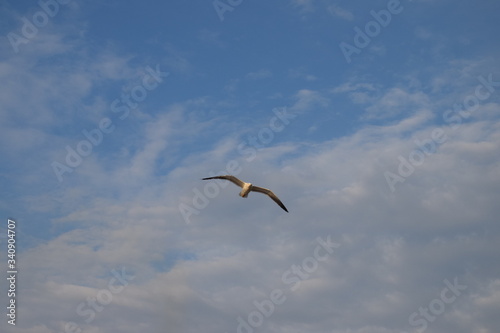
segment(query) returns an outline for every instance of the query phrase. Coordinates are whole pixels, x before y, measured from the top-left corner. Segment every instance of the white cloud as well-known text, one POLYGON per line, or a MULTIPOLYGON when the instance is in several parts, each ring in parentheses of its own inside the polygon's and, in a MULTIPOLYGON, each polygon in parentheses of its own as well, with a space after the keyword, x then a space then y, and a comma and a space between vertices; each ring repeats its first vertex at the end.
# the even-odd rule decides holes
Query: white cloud
POLYGON ((310 82, 315 81, 318 79, 317 76, 310 74, 308 74, 305 68, 301 67, 299 68, 290 69, 288 72, 289 77, 294 78, 300 78, 310 82))
POLYGON ((204 28, 199 32, 199 34, 198 38, 202 41, 209 44, 214 45, 218 47, 224 47, 225 43, 221 40, 219 32, 214 31, 204 28))
MULTIPOLYGON (((0 324, 2 332, 62 332, 68 322, 74 322, 86 332, 164 332, 166 327, 173 332, 237 332, 238 316, 246 320, 276 289, 283 290, 285 298, 255 331, 278 332, 371 332, 388 333, 416 330, 408 316, 440 297, 444 279, 461 281, 468 288, 430 324, 426 332, 495 332, 499 324, 499 251, 500 140, 497 93, 493 94, 454 129, 442 118, 443 112, 475 91, 477 73, 489 74, 496 61, 449 61, 445 65, 419 66, 386 80, 374 79, 376 72, 357 65, 335 77, 334 88, 322 87, 320 80, 298 65, 285 76, 303 79, 269 89, 265 94, 277 96, 276 100, 254 101, 253 105, 220 97, 203 82, 186 91, 172 82, 172 101, 160 93, 137 109, 62 183, 57 183, 49 164, 55 159, 64 159, 64 147, 82 140, 81 131, 110 113, 109 103, 141 78, 142 66, 155 57, 150 53, 124 54, 111 47, 91 53, 79 40, 47 31, 23 49, 23 53, 0 64, 0 75, 7 83, 1 92, 3 156, 2 185, 7 184, 0 206, 4 215, 18 208, 19 226, 19 324, 14 328, 0 324), (207 183, 199 178, 224 169, 231 159, 241 165, 241 178, 275 190, 291 212, 287 215, 266 197, 255 193, 240 199, 237 186, 227 183, 187 225, 179 212, 179 203, 192 204, 196 188, 203 193, 207 183), (264 116, 254 111, 280 101, 286 104, 288 112, 296 116, 262 148, 255 148, 255 158, 250 161, 237 148, 247 137, 269 127, 272 111, 264 116), (437 127, 448 137, 391 193, 383 172, 397 172, 401 156, 406 158, 419 147, 414 141, 429 139, 437 127), (121 268, 134 277, 88 322, 79 305, 104 294, 121 268), (332 111, 328 108, 344 98, 346 110, 360 108, 358 115, 343 114, 329 131, 321 130, 332 111), (330 238, 340 245, 326 260, 313 262, 318 237, 330 238), (284 274, 301 283, 296 291, 284 274)), ((192 75, 199 62, 183 36, 165 47, 170 53, 159 55, 176 73, 192 75)), ((239 79, 230 82, 228 89, 279 73, 274 67, 253 72, 248 65, 239 79)), ((190 33, 204 42, 218 45, 219 35, 196 26, 190 33)), ((308 15, 313 15, 317 1, 292 1, 308 15)), ((421 40, 428 41, 426 30, 416 31, 421 40)), ((350 20, 350 14, 337 8, 336 14, 350 20)), ((245 10, 242 6, 234 14, 244 19, 245 10)), ((223 23, 229 31, 238 20, 223 23)), ((2 279, 0 289, 7 290, 7 280, 2 279)))
POLYGON ((292 0, 291 2, 293 6, 300 8, 301 11, 304 12, 310 12, 314 10, 314 0, 292 0))
POLYGON ((267 78, 272 77, 272 72, 266 69, 262 69, 255 72, 251 72, 247 74, 246 73, 246 78, 252 80, 264 79, 267 78))
POLYGON ((329 105, 329 100, 325 97, 320 92, 307 89, 300 89, 295 95, 296 101, 290 109, 293 113, 299 113, 309 111, 315 107, 325 107, 329 105))
POLYGON ((356 104, 371 104, 365 108, 366 112, 363 116, 364 119, 381 119, 392 118, 420 110, 426 109, 430 108, 430 97, 421 91, 410 92, 398 87, 396 87, 385 90, 370 83, 356 83, 348 82, 332 89, 331 92, 335 94, 345 94, 356 104))
POLYGON ((329 12, 334 16, 348 21, 352 21, 354 19, 354 15, 349 11, 340 7, 340 6, 333 4, 335 5, 330 5, 328 8, 329 12))
POLYGON ((392 88, 385 93, 382 97, 376 100, 374 104, 366 108, 367 113, 366 118, 387 118, 396 116, 401 114, 408 110, 412 110, 429 107, 429 99, 425 94, 420 92, 410 93, 399 88, 392 88))
MULTIPOLYGON (((262 159, 244 168, 255 182, 266 184, 280 194, 290 209, 290 214, 284 215, 260 195, 241 200, 237 195, 238 189, 229 184, 190 225, 185 225, 178 212, 176 198, 192 184, 202 186, 198 178, 204 162, 214 151, 207 153, 196 165, 177 167, 188 178, 184 180, 165 178, 125 200, 119 198, 102 201, 98 196, 86 201, 85 208, 64 218, 67 222, 78 221, 92 227, 66 233, 24 254, 25 274, 34 278, 23 282, 26 292, 36 287, 46 292, 32 294, 25 304, 60 303, 63 290, 67 309, 39 314, 62 322, 71 318, 86 327, 82 317, 75 314, 75 308, 88 296, 95 295, 111 277, 110 271, 125 264, 138 277, 106 307, 89 329, 110 327, 118 320, 128 327, 124 331, 161 327, 163 322, 172 321, 179 332, 202 326, 211 331, 236 331, 238 316, 245 317, 255 309, 252 301, 263 301, 271 290, 278 288, 287 291, 285 303, 276 306, 276 313, 266 319, 262 327, 273 332, 281 332, 290 325, 317 330, 330 329, 335 321, 338 332, 391 331, 383 323, 398 322, 398 330, 409 330, 408 315, 438 296, 444 278, 453 279, 452 271, 469 285, 484 282, 482 277, 468 274, 462 268, 478 266, 492 277, 496 269, 488 255, 478 262, 475 258, 489 253, 498 243, 495 234, 478 234, 474 226, 496 231, 498 187, 499 173, 494 159, 475 159, 476 163, 462 163, 471 159, 469 145, 482 145, 486 149, 472 154, 499 155, 500 141, 495 132, 474 144, 476 136, 498 126, 497 122, 468 123, 422 165, 398 190, 398 195, 391 197, 382 175, 384 170, 397 167, 397 154, 412 151, 413 143, 400 141, 402 133, 388 126, 369 127, 343 139, 323 143, 302 156, 290 158, 283 151, 284 167, 272 159, 262 159), (329 235, 342 246, 293 292, 282 280, 282 273, 312 254, 315 237, 329 235), (156 265, 175 253, 180 256, 159 272, 156 265), (190 251, 195 259, 186 261, 181 254, 190 251), (255 170, 269 170, 264 174, 255 174, 255 170)), ((161 121, 143 134, 152 141, 144 141, 144 153, 158 135, 161 139, 168 129, 161 121)), ((492 292, 474 298, 475 304, 486 309, 496 305, 492 292)), ((471 304, 470 295, 457 299, 457 304, 471 304)), ((36 312, 28 311, 24 316, 25 322, 32 322, 36 312)), ((311 92, 303 92, 305 99, 315 95, 311 92)))

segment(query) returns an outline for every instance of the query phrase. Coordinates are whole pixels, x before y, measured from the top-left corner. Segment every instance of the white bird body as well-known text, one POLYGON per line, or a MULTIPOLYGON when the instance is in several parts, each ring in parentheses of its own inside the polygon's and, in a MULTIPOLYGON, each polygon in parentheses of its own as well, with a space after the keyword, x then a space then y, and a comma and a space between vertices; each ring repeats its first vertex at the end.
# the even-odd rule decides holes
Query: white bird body
POLYGON ((241 197, 246 198, 251 191, 253 186, 252 185, 251 183, 247 183, 245 182, 242 187, 242 189, 240 193, 239 194, 241 197))
POLYGON ((247 183, 242 181, 236 177, 231 175, 222 175, 224 176, 219 176, 203 178, 202 180, 219 179, 223 179, 228 180, 242 188, 241 192, 238 194, 245 199, 251 191, 262 193, 267 195, 274 201, 284 210, 288 212, 287 208, 284 205, 280 200, 271 190, 264 188, 252 185, 251 183, 247 183))

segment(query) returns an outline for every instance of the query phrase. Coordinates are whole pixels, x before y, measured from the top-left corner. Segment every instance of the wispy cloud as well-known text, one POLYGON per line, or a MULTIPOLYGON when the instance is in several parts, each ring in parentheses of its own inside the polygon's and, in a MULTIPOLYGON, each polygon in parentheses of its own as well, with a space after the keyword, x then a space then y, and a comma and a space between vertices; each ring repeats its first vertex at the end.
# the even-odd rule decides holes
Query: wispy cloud
POLYGON ((262 69, 255 72, 251 72, 247 74, 246 73, 246 78, 253 80, 263 79, 267 78, 272 77, 272 72, 266 69, 262 69))
POLYGON ((334 16, 348 21, 352 21, 354 19, 354 15, 349 11, 340 7, 340 6, 333 4, 328 7, 328 11, 334 16))
POLYGON ((303 12, 312 12, 314 9, 314 0, 292 0, 291 2, 293 6, 298 8, 303 12))
MULTIPOLYGON (((0 92, 1 185, 2 189, 0 233, 5 234, 7 217, 16 218, 19 269, 18 326, 0 322, 1 332, 63 332, 77 329, 87 332, 187 331, 222 332, 248 331, 287 332, 410 332, 425 327, 428 332, 496 332, 499 322, 498 215, 500 141, 498 51, 488 38, 497 20, 490 4, 479 15, 474 3, 450 9, 448 2, 402 1, 405 16, 396 16, 370 47, 377 57, 362 52, 349 66, 335 55, 336 41, 352 39, 355 22, 358 10, 332 1, 291 1, 285 7, 267 3, 233 1, 222 25, 209 2, 198 8, 192 4, 159 2, 146 6, 125 0, 109 5, 69 2, 16 54, 5 37, 0 44, 0 77, 5 83, 0 92), (241 178, 273 189, 291 211, 288 215, 258 193, 240 199, 236 185, 219 186, 217 195, 186 224, 178 204, 194 202, 197 188, 204 192, 202 177, 227 170, 229 162, 237 163, 241 178), (110 118, 115 126, 63 183, 56 180, 50 162, 65 160, 66 146, 76 147, 85 137, 82 131, 95 129, 103 118, 110 118), (142 100, 141 87, 149 68, 172 73, 142 100), (141 103, 114 113, 112 102, 133 103, 132 90, 141 103), (389 172, 402 178, 392 192, 385 175, 389 172), (331 254, 318 240, 339 244, 331 254), (470 48, 458 38, 466 30, 470 48)), ((13 3, 0 11, 3 35, 22 29, 22 16, 30 18, 42 7, 13 3)), ((359 2, 359 11, 367 15, 392 3, 359 2)), ((2 295, 10 288, 5 279, 0 281, 2 295)), ((0 246, 5 249, 7 237, 0 237, 0 246)))

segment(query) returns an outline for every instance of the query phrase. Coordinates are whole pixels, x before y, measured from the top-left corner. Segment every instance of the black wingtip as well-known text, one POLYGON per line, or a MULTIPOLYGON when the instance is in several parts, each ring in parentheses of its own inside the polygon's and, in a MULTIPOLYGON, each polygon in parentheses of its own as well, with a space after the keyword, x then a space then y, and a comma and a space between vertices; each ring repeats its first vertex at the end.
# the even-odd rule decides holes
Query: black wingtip
POLYGON ((277 204, 285 211, 288 213, 289 213, 289 212, 285 206, 285 205, 281 203, 277 204))

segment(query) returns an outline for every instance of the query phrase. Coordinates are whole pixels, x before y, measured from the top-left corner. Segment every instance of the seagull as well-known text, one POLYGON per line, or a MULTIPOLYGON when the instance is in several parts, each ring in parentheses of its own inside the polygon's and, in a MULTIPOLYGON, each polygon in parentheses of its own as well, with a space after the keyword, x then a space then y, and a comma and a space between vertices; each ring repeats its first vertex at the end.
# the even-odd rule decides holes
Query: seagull
POLYGON ((251 191, 263 193, 267 195, 274 201, 284 210, 288 213, 288 211, 284 204, 280 200, 271 190, 264 188, 255 186, 250 183, 247 183, 242 181, 236 177, 231 175, 224 175, 212 177, 202 178, 202 180, 219 179, 223 179, 228 180, 242 188, 241 192, 238 194, 245 199, 251 191))

